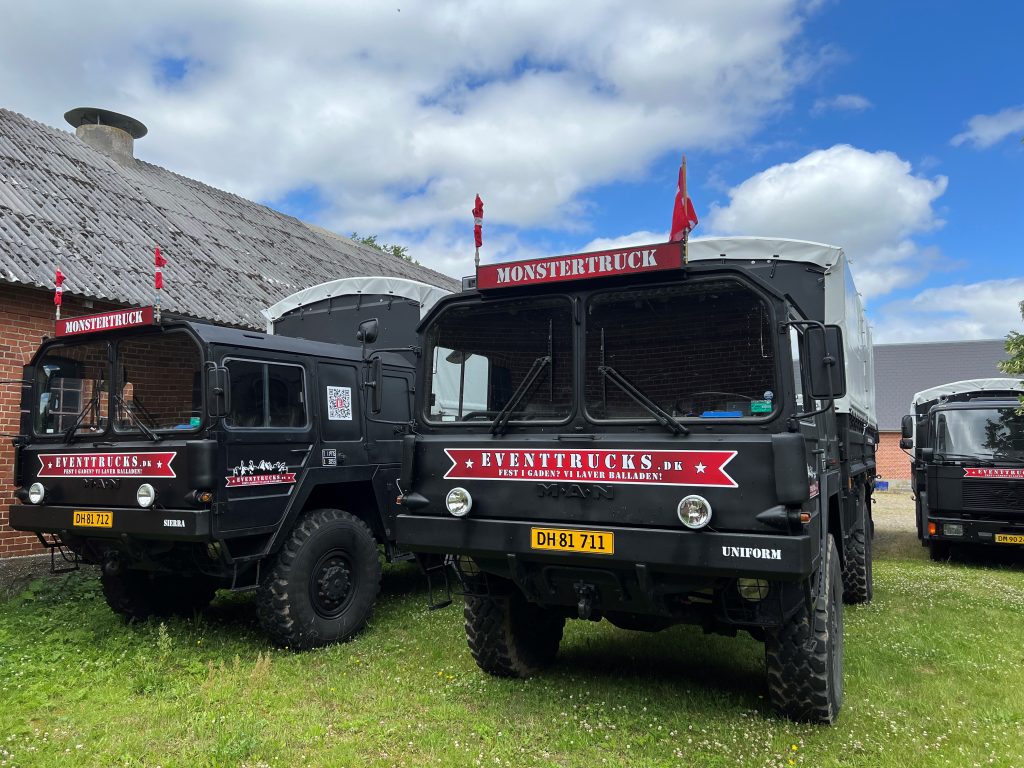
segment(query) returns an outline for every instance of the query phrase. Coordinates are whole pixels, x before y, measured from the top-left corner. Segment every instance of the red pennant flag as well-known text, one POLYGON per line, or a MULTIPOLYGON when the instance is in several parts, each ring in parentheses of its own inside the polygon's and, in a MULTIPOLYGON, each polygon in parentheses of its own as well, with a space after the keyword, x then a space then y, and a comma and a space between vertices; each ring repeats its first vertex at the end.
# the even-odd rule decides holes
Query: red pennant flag
POLYGON ((680 168, 676 194, 674 204, 670 237, 670 242, 675 242, 685 240, 689 233, 698 223, 698 218, 695 212, 692 202, 686 193, 686 166, 684 157, 680 168))
POLYGON ((483 207, 483 202, 477 193, 475 200, 475 207, 471 210, 474 217, 474 228, 475 244, 478 249, 482 246, 482 237, 483 207))
POLYGON ((56 289, 54 297, 54 304, 59 307, 62 305, 63 284, 66 278, 58 266, 55 275, 55 285, 56 289))
POLYGON ((167 265, 168 261, 165 257, 161 255, 160 249, 157 245, 155 249, 154 259, 155 271, 155 288, 158 290, 162 290, 164 286, 163 279, 162 268, 167 265))

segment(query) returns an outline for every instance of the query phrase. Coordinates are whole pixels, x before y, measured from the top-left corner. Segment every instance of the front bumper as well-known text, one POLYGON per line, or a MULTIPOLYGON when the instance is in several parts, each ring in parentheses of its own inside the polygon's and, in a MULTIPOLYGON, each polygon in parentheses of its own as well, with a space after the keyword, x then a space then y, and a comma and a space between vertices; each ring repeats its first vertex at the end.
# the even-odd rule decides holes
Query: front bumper
POLYGON ((1020 543, 995 541, 998 535, 1018 537, 1024 537, 1024 520, 1008 520, 990 519, 982 520, 966 519, 954 516, 928 516, 923 527, 924 538, 923 543, 930 541, 957 542, 975 544, 997 544, 1005 546, 1020 546, 1020 543), (950 535, 946 533, 947 526, 962 526, 962 535, 950 535), (937 532, 933 535, 928 533, 931 523, 935 524, 937 532))
POLYGON ((63 537, 96 538, 121 538, 126 537, 144 540, 198 541, 208 540, 210 534, 210 510, 171 510, 109 507, 102 510, 82 507, 16 504, 9 507, 10 526, 17 530, 41 533, 59 534, 63 537), (81 527, 73 525, 74 511, 83 509, 87 511, 104 511, 112 513, 112 526, 108 528, 98 527, 81 527))
POLYGON ((714 577, 756 577, 781 580, 800 580, 815 572, 818 566, 817 537, 810 532, 796 535, 775 535, 589 525, 557 524, 558 529, 586 531, 599 530, 614 533, 615 546, 613 555, 555 552, 531 548, 531 530, 538 523, 512 520, 465 519, 399 513, 396 520, 396 536, 399 546, 414 552, 464 555, 480 559, 506 558, 513 554, 521 565, 565 565, 580 569, 632 569, 639 563, 654 571, 714 577))

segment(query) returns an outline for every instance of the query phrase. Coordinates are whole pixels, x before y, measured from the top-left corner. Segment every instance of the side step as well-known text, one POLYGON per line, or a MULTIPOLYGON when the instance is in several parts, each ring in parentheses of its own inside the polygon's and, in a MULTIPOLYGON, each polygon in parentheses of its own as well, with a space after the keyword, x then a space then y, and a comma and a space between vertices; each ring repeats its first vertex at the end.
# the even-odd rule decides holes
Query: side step
POLYGON ((428 593, 428 610, 437 610, 452 605, 452 592, 449 572, 453 570, 451 562, 447 556, 429 555, 417 555, 416 560, 427 579, 428 593), (434 578, 440 578, 443 584, 440 590, 440 600, 435 600, 434 578))
POLYGON ((50 574, 57 575, 80 570, 80 559, 77 553, 68 551, 56 536, 51 540, 47 540, 43 534, 37 532, 36 536, 42 546, 50 551, 50 574), (59 553, 61 560, 56 559, 59 553))

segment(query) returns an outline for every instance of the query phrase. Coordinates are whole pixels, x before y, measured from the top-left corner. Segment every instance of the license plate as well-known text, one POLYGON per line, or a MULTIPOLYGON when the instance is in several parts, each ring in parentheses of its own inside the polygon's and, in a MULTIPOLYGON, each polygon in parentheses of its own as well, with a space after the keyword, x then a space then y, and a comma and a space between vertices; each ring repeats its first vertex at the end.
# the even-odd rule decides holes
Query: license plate
POLYGON ((97 511, 73 510, 73 527, 112 528, 113 516, 111 511, 97 511))
POLYGON ((531 528, 531 549, 547 550, 610 555, 614 554, 614 535, 611 531, 577 530, 550 528, 531 528))
POLYGON ((1024 535, 1016 534, 995 534, 994 538, 996 543, 1011 544, 1024 544, 1024 535))

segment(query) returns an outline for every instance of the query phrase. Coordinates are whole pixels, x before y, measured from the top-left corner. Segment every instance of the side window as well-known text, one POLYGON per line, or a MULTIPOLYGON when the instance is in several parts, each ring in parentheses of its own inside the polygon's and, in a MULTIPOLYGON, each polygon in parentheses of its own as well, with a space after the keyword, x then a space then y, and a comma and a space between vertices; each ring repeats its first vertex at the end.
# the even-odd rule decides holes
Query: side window
POLYGON ((227 419, 228 426, 243 428, 293 428, 306 426, 307 421, 303 382, 303 371, 302 366, 244 360, 226 360, 225 364, 229 372, 230 410, 227 419))
POLYGON ((399 440, 394 424, 377 422, 373 419, 390 422, 409 422, 411 418, 410 395, 408 379, 397 376, 384 374, 383 378, 382 401, 381 413, 369 416, 366 425, 368 437, 372 440, 399 440))

